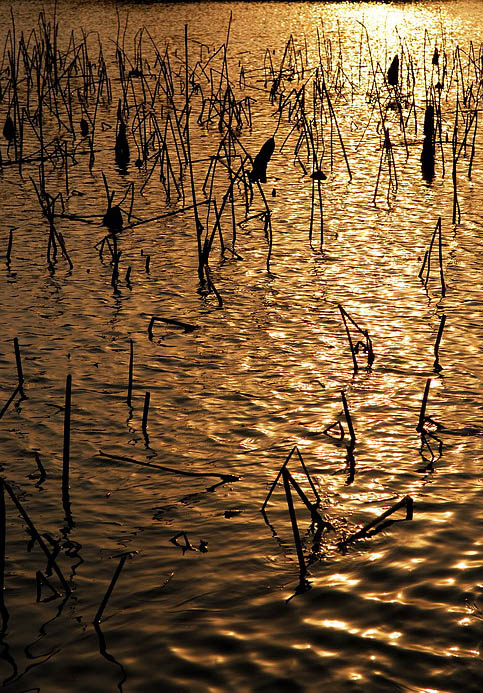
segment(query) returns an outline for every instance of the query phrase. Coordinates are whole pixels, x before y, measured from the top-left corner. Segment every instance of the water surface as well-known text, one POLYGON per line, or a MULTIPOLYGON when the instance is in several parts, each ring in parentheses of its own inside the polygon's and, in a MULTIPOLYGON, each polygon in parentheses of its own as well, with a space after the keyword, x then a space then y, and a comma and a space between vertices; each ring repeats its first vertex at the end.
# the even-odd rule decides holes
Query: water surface
MULTIPOLYGON (((17 397, 0 422, 2 472, 44 538, 63 544, 57 560, 73 590, 69 598, 36 601, 35 571, 46 569, 45 558, 9 499, 7 503, 5 601, 10 617, 2 639, 1 679, 6 690, 199 691, 260 690, 480 691, 482 686, 481 645, 483 637, 482 508, 482 174, 481 130, 477 128, 470 180, 470 140, 456 167, 461 220, 453 224, 452 148, 457 95, 470 88, 478 95, 483 24, 479 3, 124 3, 62 1, 57 6, 60 50, 66 51, 72 28, 79 44, 84 29, 96 67, 100 41, 113 92, 113 102, 98 104, 95 163, 90 173, 88 146, 66 128, 52 131, 77 152, 70 169, 66 212, 94 222, 56 219, 73 262, 72 272, 61 255, 49 270, 46 257, 49 227, 32 188, 39 175, 38 161, 25 165, 21 178, 12 151, 2 139, 0 247, 7 249, 10 228, 14 229, 10 263, 1 265, 1 406, 18 385, 12 338, 19 337, 27 398, 17 397), (274 132, 276 145, 263 189, 271 212, 273 247, 268 269, 262 198, 257 190, 247 215, 242 185, 235 190, 236 255, 222 256, 217 235, 208 264, 223 307, 212 293, 199 291, 195 221, 191 210, 120 233, 120 282, 113 289, 111 263, 94 247, 107 233, 100 223, 107 207, 102 172, 119 201, 131 182, 134 187, 133 220, 146 220, 192 204, 188 167, 183 167, 184 201, 173 192, 168 200, 158 172, 146 183, 150 166, 135 167, 134 114, 144 98, 140 89, 129 92, 128 132, 132 153, 127 171, 119 172, 113 149, 120 84, 115 45, 118 24, 133 66, 142 26, 142 48, 155 84, 159 71, 153 44, 164 57, 167 45, 178 100, 183 98, 184 25, 188 24, 191 63, 204 64, 225 41, 232 11, 227 63, 236 98, 251 97, 251 117, 236 134, 252 158, 274 132), (315 115, 319 162, 328 179, 322 183, 325 240, 319 251, 320 217, 316 207, 312 248, 309 243, 312 160, 303 139, 297 160, 296 147, 303 125, 276 112, 281 96, 306 85, 307 103, 319 61, 323 63, 352 178, 327 107, 315 115), (302 585, 283 485, 278 483, 264 517, 259 510, 278 471, 293 447, 298 446, 321 498, 321 513, 334 526, 314 552, 307 509, 295 500, 308 574, 302 585), (376 64, 382 103, 391 98, 383 77, 398 52, 406 85, 415 83, 405 106, 406 144, 396 109, 387 115, 399 187, 390 189, 387 159, 383 158, 378 196, 373 200, 384 138, 371 73, 376 64), (441 140, 432 184, 423 179, 420 166, 426 87, 439 79, 431 60, 436 45, 449 66, 442 94, 441 140), (414 500, 414 517, 341 549, 337 543, 408 495, 414 500), (72 522, 65 515, 61 492, 65 383, 69 372, 73 378, 70 487, 72 522), (371 369, 359 353, 360 370, 354 369, 338 303, 370 334, 376 357, 371 369), (431 378, 427 414, 443 425, 432 461, 416 428, 426 379, 431 378), (345 444, 322 434, 331 422, 343 421, 341 391, 346 393, 357 437, 352 463, 345 444), (98 451, 199 473, 228 473, 240 478, 217 486, 215 477, 183 477, 100 456, 98 451), (444 297, 435 254, 426 288, 418 275, 438 218, 442 219, 444 297), (273 101, 264 64, 279 68, 290 37, 291 64, 273 101), (97 631, 91 624, 122 554, 130 552, 97 631), (131 409, 126 404, 130 340, 134 346, 134 389, 131 409), (440 349, 441 373, 433 370, 435 340, 442 315, 447 317, 440 349), (183 321, 195 330, 157 321, 150 340, 147 329, 152 316, 183 321), (145 391, 152 397, 146 436, 141 429, 145 391), (48 477, 38 486, 34 452, 39 453, 48 477), (184 550, 169 539, 185 531, 193 549, 184 550)), ((211 77, 197 69, 201 93, 194 96, 190 132, 197 201, 204 201, 203 183, 225 130, 196 123, 211 77)), ((14 6, 17 36, 36 27, 40 3, 21 1, 14 6)), ((65 191, 65 172, 47 164, 45 185, 52 195, 65 191)), ((294 456, 288 468, 310 498, 314 493, 294 456)), ((212 193, 220 204, 230 181, 220 167, 212 193)), ((221 219, 225 243, 233 242, 230 204, 221 219)), ((9 4, 2 2, 2 38, 10 32, 9 4)), ((213 208, 199 209, 205 228, 213 228, 213 208)), ((161 95, 149 105, 164 124, 161 95)), ((32 129, 26 129, 27 152, 38 146, 32 129)), ((2 124, 8 114, 10 91, 0 106, 2 124)), ((209 64, 219 75, 221 52, 209 64)), ((74 96, 76 123, 82 114, 74 96)))

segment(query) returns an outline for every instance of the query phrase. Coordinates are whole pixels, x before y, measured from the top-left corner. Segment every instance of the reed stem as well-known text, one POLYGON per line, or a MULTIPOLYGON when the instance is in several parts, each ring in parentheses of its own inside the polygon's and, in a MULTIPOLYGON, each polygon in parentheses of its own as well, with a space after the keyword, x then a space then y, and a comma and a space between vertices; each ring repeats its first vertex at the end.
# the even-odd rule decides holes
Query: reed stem
POLYGON ((62 500, 67 522, 70 529, 73 525, 73 522, 70 505, 69 478, 70 480, 70 452, 71 430, 71 402, 72 380, 71 374, 67 374, 66 380, 64 418, 64 430, 63 453, 62 482, 62 500))
POLYGON ((129 554, 124 554, 121 558, 102 601, 94 618, 93 624, 99 624, 101 618, 110 598, 114 588, 123 568, 125 562, 129 554))

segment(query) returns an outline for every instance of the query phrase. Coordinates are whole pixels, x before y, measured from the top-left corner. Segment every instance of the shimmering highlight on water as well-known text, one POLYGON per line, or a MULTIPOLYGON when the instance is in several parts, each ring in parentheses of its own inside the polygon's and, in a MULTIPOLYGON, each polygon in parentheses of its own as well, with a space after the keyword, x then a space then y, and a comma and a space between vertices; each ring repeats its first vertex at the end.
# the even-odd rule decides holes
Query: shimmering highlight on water
MULTIPOLYGON (((452 224, 451 146, 457 75, 444 93, 442 139, 446 168, 443 178, 440 151, 436 151, 436 175, 431 185, 422 180, 420 160, 425 99, 423 72, 437 44, 453 66, 459 44, 467 88, 478 89, 468 55, 479 55, 483 26, 479 3, 74 3, 63 0, 57 6, 63 50, 72 29, 99 34, 115 94, 120 90, 113 40, 128 16, 124 50, 134 59, 136 34, 144 25, 163 55, 167 41, 182 91, 184 23, 188 23, 192 60, 206 60, 225 40, 230 17, 229 67, 235 93, 252 96, 252 128, 242 127, 239 136, 252 157, 275 131, 276 144, 264 187, 271 213, 273 248, 269 273, 263 219, 255 217, 237 226, 236 257, 221 258, 217 236, 210 259, 211 275, 224 303, 198 292, 195 224, 190 212, 120 233, 121 275, 118 292, 111 286, 112 266, 94 247, 106 233, 102 225, 57 219, 75 266, 71 273, 62 258, 50 273, 45 259, 49 225, 41 216, 29 176, 38 179, 38 165, 2 168, 0 249, 7 247, 10 227, 15 231, 10 266, 0 268, 0 309, 4 327, 0 351, 1 407, 18 383, 12 339, 20 338, 27 399, 15 401, 0 421, 1 470, 46 540, 60 540, 59 562, 74 591, 69 600, 36 601, 35 571, 45 569, 45 559, 12 504, 7 504, 5 599, 10 618, 2 638, 1 677, 6 690, 238 691, 357 690, 480 691, 483 685, 480 644, 483 640, 482 503, 482 174, 481 132, 478 128, 471 181, 467 171, 469 150, 457 166, 461 224, 452 224), (327 179, 323 183, 324 251, 318 252, 319 212, 316 206, 313 249, 308 245, 311 199, 311 164, 304 149, 298 163, 293 153, 299 132, 284 114, 280 122, 263 76, 264 60, 279 66, 290 34, 305 72, 283 80, 284 93, 301 88, 318 60, 317 31, 328 78, 345 82, 341 92, 329 85, 353 177, 351 182, 328 112, 316 114, 318 150, 327 179), (388 187, 388 166, 383 167, 376 205, 372 204, 383 139, 373 98, 367 38, 361 24, 367 27, 373 59, 383 76, 397 51, 414 70, 417 132, 412 117, 407 122, 408 158, 396 113, 388 115, 398 178, 397 194, 388 187), (301 452, 334 530, 323 534, 320 550, 311 553, 310 517, 296 497, 296 510, 306 558, 311 555, 307 589, 302 591, 292 530, 282 483, 273 490, 265 521, 259 509, 279 469, 295 444, 301 452), (66 528, 61 492, 65 374, 73 373, 70 497, 74 527, 66 528), (371 335, 375 364, 354 373, 338 303, 371 335), (387 529, 341 549, 338 543, 407 495, 414 499, 414 519, 405 522, 401 511, 387 529), (442 456, 423 457, 416 427, 426 380, 431 377, 428 413, 441 424, 442 456), (443 298, 435 265, 426 291, 417 276, 438 217, 442 218, 446 294, 443 298), (194 472, 230 473, 241 479, 215 487, 216 478, 175 476, 98 455, 99 451, 194 472), (352 464, 345 444, 321 433, 342 415, 341 389, 347 396, 357 437, 352 464), (97 632, 91 624, 123 552, 130 552, 97 632), (433 372, 433 347, 442 313, 448 317, 440 349, 441 373, 433 372), (130 338, 134 341, 133 410, 126 405, 130 338), (191 331, 157 321, 150 341, 146 330, 153 315, 197 326, 191 331), (39 453, 49 478, 36 487, 34 452, 39 453), (152 395, 146 436, 141 429, 145 391, 152 395), (190 548, 169 541, 186 531, 190 548), (123 279, 128 265, 132 267, 130 288, 123 279), (237 82, 243 65, 247 86, 237 82)), ((135 187, 134 218, 149 219, 183 206, 173 193, 169 205, 158 173, 139 195, 148 171, 134 167, 135 145, 127 173, 120 175, 112 150, 117 101, 100 107, 95 166, 89 174, 87 149, 79 148, 66 212, 86 217, 105 214, 104 172, 118 203, 131 181, 135 187)), ((201 129, 193 112, 190 121, 197 197, 221 137, 217 123, 201 129)), ((18 34, 35 26, 40 5, 22 0, 14 6, 18 34)), ((63 170, 47 170, 51 193, 64 189, 63 170)), ((295 459, 291 474, 309 497, 313 491, 295 459)), ((227 189, 227 177, 219 172, 213 187, 219 204, 227 189)), ((1 34, 4 40, 10 27, 8 4, 2 1, 1 34)), ((231 209, 221 218, 226 241, 231 238, 231 209)), ((237 190, 236 221, 243 221, 242 190, 237 190)), ((211 229, 215 217, 200 206, 203 223, 211 229)), ((264 211, 259 195, 247 216, 264 211)), ((10 96, 0 104, 2 128, 10 96)), ((186 204, 190 204, 189 175, 185 169, 186 204)), ((146 32, 142 42, 147 55, 153 48, 146 32)))

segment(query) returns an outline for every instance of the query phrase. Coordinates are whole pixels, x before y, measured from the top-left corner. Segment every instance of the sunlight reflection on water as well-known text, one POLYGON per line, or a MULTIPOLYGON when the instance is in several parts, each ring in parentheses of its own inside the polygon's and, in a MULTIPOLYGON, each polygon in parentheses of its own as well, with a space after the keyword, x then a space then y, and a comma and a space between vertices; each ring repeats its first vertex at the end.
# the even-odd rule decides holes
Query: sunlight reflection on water
MULTIPOLYGON (((4 165, 0 182, 3 204, 0 247, 7 248, 10 225, 16 225, 11 267, 1 266, 0 308, 4 327, 0 357, 2 408, 17 384, 12 338, 20 338, 27 400, 16 399, 0 422, 3 472, 47 540, 63 542, 59 559, 75 590, 63 609, 56 600, 35 602, 34 574, 44 560, 37 546, 26 551, 30 539, 14 509, 8 506, 5 596, 10 615, 1 667, 4 681, 13 673, 8 647, 22 676, 4 686, 65 691, 75 679, 82 690, 293 690, 481 690, 482 590, 481 510, 482 396, 481 178, 483 162, 478 133, 471 183, 467 174, 469 148, 459 165, 461 225, 452 225, 451 141, 457 80, 475 81, 468 45, 471 39, 477 56, 483 32, 478 3, 100 3, 59 1, 60 42, 78 25, 100 36, 110 74, 119 74, 113 45, 118 19, 128 18, 125 45, 134 62, 136 32, 144 25, 162 50, 168 39, 179 91, 183 89, 183 25, 189 21, 192 56, 207 58, 225 39, 231 9, 230 70, 234 91, 252 95, 253 126, 240 129, 243 143, 252 156, 276 130, 276 145, 265 186, 274 233, 270 273, 266 271, 267 242, 260 216, 238 225, 236 248, 242 259, 221 258, 218 235, 210 259, 212 276, 224 302, 198 292, 195 225, 188 213, 122 231, 120 290, 113 292, 111 263, 94 248, 106 233, 98 217, 94 223, 57 219, 75 264, 71 273, 61 257, 50 274, 46 266, 47 223, 41 216, 29 176, 38 179, 37 165, 27 165, 22 181, 15 166, 4 165), (326 110, 316 118, 319 152, 327 180, 323 181, 324 246, 319 253, 320 219, 316 208, 313 249, 309 247, 311 164, 304 149, 298 162, 293 152, 302 127, 279 116, 264 87, 263 60, 279 66, 290 34, 306 71, 283 80, 284 95, 310 81, 318 56, 317 32, 353 177, 350 182, 335 127, 326 110), (415 115, 408 115, 408 157, 396 111, 387 112, 398 177, 398 192, 389 194, 387 168, 383 170, 376 204, 372 204, 383 139, 372 92, 371 56, 382 80, 395 53, 403 54, 406 85, 415 74, 415 115), (422 181, 420 163, 425 97, 423 69, 437 44, 453 65, 455 45, 462 46, 464 71, 447 77, 441 147, 447 159, 444 179, 439 149, 434 184, 422 181), (293 531, 282 481, 273 489, 265 523, 259 509, 293 445, 298 445, 314 486, 296 458, 287 467, 306 498, 321 497, 320 513, 333 524, 314 549, 311 514, 292 487, 303 550, 310 559, 305 583, 300 579, 293 531), (70 492, 75 527, 66 527, 61 499, 65 377, 74 374, 70 492), (338 303, 374 341, 375 365, 355 371, 338 303), (426 290, 418 276, 438 216, 442 216, 443 256, 448 291, 443 298, 435 263, 426 290), (382 514, 408 493, 415 500, 413 521, 394 514, 386 528, 341 548, 339 542, 382 514), (99 457, 98 450, 195 473, 229 472, 242 478, 213 488, 219 478, 170 476, 157 469, 99 457), (114 589, 102 627, 107 651, 90 624, 124 551, 133 552, 114 589), (426 414, 444 426, 424 449, 417 425, 426 379, 431 378, 426 414), (447 318, 440 353, 442 372, 433 371, 434 343, 443 311, 447 318), (130 338, 134 343, 134 385, 132 410, 126 404, 130 338), (340 390, 345 391, 357 439, 351 450, 340 390), (46 465, 48 480, 35 486, 35 452, 46 465), (158 322, 147 336, 151 316, 180 320, 194 329, 158 322), (330 438, 322 432, 340 420, 346 436, 330 438), (149 389, 151 401, 147 431, 142 426, 144 396, 149 389), (71 542, 79 542, 83 563, 76 565, 71 542), (172 543, 178 532, 186 532, 189 545, 172 543), (248 86, 236 85, 243 65, 248 86), (131 266, 131 287, 123 278, 131 266), (335 79, 345 81, 338 96, 335 79)), ((70 214, 103 216, 106 204, 102 171, 119 200, 131 181, 135 185, 135 218, 149 219, 181 206, 178 200, 167 203, 159 172, 139 195, 148 173, 131 165, 122 176, 114 163, 113 144, 117 102, 99 105, 103 125, 92 175, 88 170, 88 150, 80 145, 69 183, 78 192, 65 205, 70 214)), ((199 128, 192 113, 191 130, 197 185, 201 186, 221 135, 217 126, 199 128)), ((40 4, 20 0, 15 6, 18 30, 35 25, 40 4)), ((52 192, 65 185, 62 170, 48 171, 52 192)), ((220 201, 226 192, 227 178, 218 172, 214 189, 220 201)), ((232 234, 231 210, 221 218, 226 243, 232 234)), ((234 211, 238 222, 245 218, 241 184, 234 211)), ((7 37, 9 10, 2 0, 1 37, 7 37)), ((1 89, 11 98, 6 69, 0 75, 1 89)), ((13 156, 2 139, 3 162, 13 156)), ((0 107, 3 124, 8 108, 6 96, 0 107)), ((145 97, 133 87, 128 99, 145 97)))

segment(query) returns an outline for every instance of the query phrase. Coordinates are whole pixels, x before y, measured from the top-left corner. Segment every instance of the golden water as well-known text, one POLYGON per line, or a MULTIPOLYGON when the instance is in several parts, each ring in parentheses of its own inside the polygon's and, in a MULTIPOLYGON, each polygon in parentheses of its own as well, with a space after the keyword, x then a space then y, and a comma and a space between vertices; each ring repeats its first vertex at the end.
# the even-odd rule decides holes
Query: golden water
MULTIPOLYGON (((35 573, 45 569, 45 559, 13 505, 7 501, 5 601, 10 617, 2 640, 0 677, 6 690, 79 691, 228 691, 251 690, 480 691, 482 687, 481 643, 483 639, 482 460, 483 155, 479 128, 471 181, 468 177, 469 152, 457 165, 461 223, 452 225, 451 142, 455 92, 445 93, 443 132, 445 176, 438 149, 434 183, 423 182, 420 169, 424 107, 423 56, 425 30, 428 69, 435 44, 451 58, 458 45, 466 65, 471 40, 477 56, 483 36, 481 3, 154 3, 61 2, 56 10, 63 41, 72 29, 99 32, 110 76, 115 77, 116 8, 122 24, 128 18, 125 50, 132 55, 132 37, 144 25, 162 51, 168 39, 174 65, 182 64, 184 24, 188 23, 193 57, 204 43, 212 50, 224 43, 231 12, 230 75, 236 85, 243 64, 252 105, 253 127, 241 129, 240 139, 253 157, 278 126, 260 70, 267 47, 277 67, 290 34, 311 68, 317 59, 317 33, 352 81, 334 106, 353 176, 350 182, 335 132, 333 169, 330 165, 330 124, 324 123, 324 252, 308 244, 312 182, 293 158, 297 132, 281 147, 294 124, 282 117, 264 190, 272 213, 273 245, 270 272, 266 269, 267 244, 260 219, 238 227, 236 250, 242 258, 222 261, 217 239, 210 257, 211 274, 224 303, 198 293, 195 224, 190 212, 125 231, 119 238, 122 278, 131 265, 131 288, 122 280, 114 293, 109 262, 102 263, 94 246, 106 234, 103 226, 58 219, 75 268, 70 272, 61 257, 52 273, 45 263, 49 224, 42 218, 29 176, 37 177, 37 165, 27 166, 21 179, 14 165, 1 171, 0 250, 7 247, 10 227, 15 229, 11 263, 0 268, 0 309, 3 326, 0 353, 2 407, 18 383, 12 337, 20 339, 27 399, 15 401, 0 421, 1 470, 41 533, 65 542, 58 561, 73 590, 70 598, 36 602, 35 573), (369 56, 361 22, 367 27, 374 59, 385 71, 402 43, 415 64, 418 131, 408 124, 408 158, 395 116, 391 126, 399 189, 389 193, 386 163, 375 205, 373 198, 381 152, 377 109, 371 117, 369 56), (334 525, 310 564, 307 589, 298 595, 299 570, 282 483, 275 488, 265 522, 260 509, 278 469, 296 444, 321 494, 323 516, 334 525), (340 550, 337 542, 407 495, 414 499, 414 517, 340 550), (70 492, 73 527, 67 527, 61 497, 64 388, 68 372, 73 378, 70 492), (426 379, 431 378, 427 413, 446 427, 439 434, 443 452, 429 470, 419 451, 422 439, 416 429, 426 379), (374 367, 355 372, 337 304, 341 305, 373 339, 374 367), (417 276, 438 217, 442 216, 443 262, 447 292, 443 298, 435 258, 427 289, 417 276), (184 470, 235 474, 241 479, 212 488, 217 479, 177 476, 98 456, 98 450, 184 470), (352 473, 345 446, 321 433, 342 414, 341 389, 347 396, 357 438, 352 473), (122 553, 131 552, 106 608, 100 637, 92 622, 122 553), (134 344, 134 387, 132 412, 126 405, 130 338, 134 344), (433 371, 433 347, 442 314, 447 318, 440 349, 441 373, 433 371), (157 321, 149 341, 148 326, 152 315, 197 325, 190 333, 157 321), (207 551, 184 551, 169 540, 183 530, 194 548, 207 541, 207 551), (146 440, 141 425, 145 391, 152 393, 146 440), (34 451, 39 453, 48 477, 36 487, 34 451)), ((86 151, 71 169, 69 212, 86 216, 105 213, 104 171, 117 200, 132 180, 135 190, 134 215, 145 220, 181 206, 174 198, 168 206, 158 175, 138 194, 147 174, 131 165, 123 177, 114 163, 112 128, 96 137, 99 150, 91 176, 86 151)), ((193 158, 199 160, 217 153, 219 129, 202 129, 191 121, 193 158)), ((18 31, 36 26, 40 4, 20 0, 14 7, 18 31)), ((307 559, 311 548, 310 517, 297 500, 297 513, 307 559)), ((204 160, 193 167, 200 201, 208 163, 204 160)), ((117 102, 103 109, 97 119, 115 127, 117 102)), ((51 192, 63 191, 63 171, 48 171, 51 192)), ((289 467, 308 495, 312 491, 296 462, 289 467)), ((9 4, 2 2, 2 38, 10 29, 9 4)), ((264 210, 257 193, 250 214, 264 210)), ((229 214, 223 232, 231 239, 229 214)), ((2 125, 8 103, 0 105, 2 125)))

